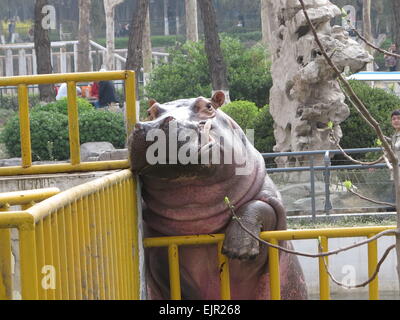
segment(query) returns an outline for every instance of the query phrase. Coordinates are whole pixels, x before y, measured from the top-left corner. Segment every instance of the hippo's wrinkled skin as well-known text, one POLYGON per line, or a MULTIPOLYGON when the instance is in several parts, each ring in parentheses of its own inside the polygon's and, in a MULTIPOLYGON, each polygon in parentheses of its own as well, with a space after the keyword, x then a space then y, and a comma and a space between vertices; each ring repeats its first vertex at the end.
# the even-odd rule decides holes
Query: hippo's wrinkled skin
MULTIPOLYGON (((261 245, 245 232, 231 216, 224 199, 227 195, 245 225, 255 233, 270 230, 281 230, 286 228, 286 217, 279 193, 266 172, 263 158, 248 141, 243 132, 233 120, 218 108, 224 103, 225 97, 222 92, 217 92, 210 101, 202 97, 196 99, 180 100, 161 105, 152 100, 148 113, 150 121, 137 124, 129 139, 131 170, 141 177, 144 206, 143 216, 146 224, 146 236, 168 236, 225 233, 223 252, 230 258, 229 265, 231 281, 231 299, 269 299, 269 282, 267 248, 261 245), (146 141, 146 136, 151 129, 162 129, 168 138, 188 128, 198 135, 199 143, 196 147, 200 154, 215 147, 221 155, 221 162, 210 160, 211 164, 182 164, 180 157, 175 165, 170 159, 177 155, 169 145, 166 151, 167 164, 150 164, 147 153, 154 141, 146 141), (227 147, 238 148, 241 143, 247 152, 246 164, 251 168, 251 172, 239 175, 237 169, 244 166, 224 160, 223 155, 227 147), (239 132, 239 140, 231 139, 232 131, 239 132), (224 149, 218 137, 224 137, 224 149)), ((215 245, 179 247, 182 299, 220 299, 218 262, 216 244, 215 245)), ((146 251, 147 277, 150 299, 170 299, 167 248, 153 248, 146 251)), ((306 299, 307 295, 303 274, 296 256, 280 252, 281 287, 281 299, 306 299)), ((284 241, 281 245, 291 248, 291 243, 284 241)), ((177 146, 177 151, 185 142, 180 141, 177 146)))

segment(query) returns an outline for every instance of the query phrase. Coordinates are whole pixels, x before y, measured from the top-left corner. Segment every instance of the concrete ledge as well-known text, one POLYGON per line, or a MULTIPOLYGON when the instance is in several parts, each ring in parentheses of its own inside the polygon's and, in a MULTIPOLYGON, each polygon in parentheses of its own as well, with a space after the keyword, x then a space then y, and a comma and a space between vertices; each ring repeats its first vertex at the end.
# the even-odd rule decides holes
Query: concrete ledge
MULTIPOLYGON (((360 220, 360 221, 365 220, 396 220, 396 212, 384 212, 386 213, 378 212, 374 212, 372 213, 360 213, 342 214, 320 215, 316 215, 315 223, 331 223, 340 222, 344 220, 354 219, 355 221, 360 220)), ((292 222, 308 224, 312 224, 313 223, 311 215, 305 215, 301 216, 287 216, 287 220, 292 222)))
POLYGON ((0 177, 0 192, 6 192, 26 190, 56 187, 63 191, 68 189, 111 173, 116 171, 93 171, 95 172, 51 174, 31 175, 14 176, 0 177))

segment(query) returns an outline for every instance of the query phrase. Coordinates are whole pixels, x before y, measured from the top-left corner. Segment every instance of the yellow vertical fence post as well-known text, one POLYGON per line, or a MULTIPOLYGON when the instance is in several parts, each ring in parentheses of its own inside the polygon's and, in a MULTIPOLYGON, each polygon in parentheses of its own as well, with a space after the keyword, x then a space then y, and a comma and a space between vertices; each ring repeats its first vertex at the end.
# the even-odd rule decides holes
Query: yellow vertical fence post
POLYGON ((221 299, 224 300, 231 300, 230 285, 229 263, 229 262, 228 258, 224 255, 222 254, 222 250, 223 242, 219 241, 221 242, 218 242, 218 259, 219 265, 218 265, 220 280, 220 285, 221 299))
MULTIPOLYGON (((12 284, 12 277, 11 258, 12 260, 11 251, 11 244, 10 229, 0 229, 0 300, 12 300, 12 293, 13 289, 12 284)), ((0 213, 8 210, 9 206, 7 204, 0 208, 0 213)))
MULTIPOLYGON (((280 279, 279 256, 279 250, 271 247, 268 247, 269 262, 270 287, 270 291, 271 297, 270 295, 271 300, 279 300, 281 299, 280 288, 280 279)), ((276 245, 278 245, 278 241, 275 239, 270 239, 270 243, 276 245)))
POLYGON ((139 249, 139 224, 138 219, 137 200, 136 196, 131 196, 137 194, 136 186, 136 182, 135 178, 131 178, 128 181, 129 198, 128 196, 129 204, 129 217, 130 225, 134 226, 129 229, 129 243, 133 250, 133 257, 132 261, 133 267, 133 299, 140 299, 140 272, 139 249))
POLYGON ((70 153, 71 165, 76 165, 80 163, 80 146, 79 131, 78 110, 76 92, 76 83, 73 81, 69 81, 67 84, 68 113, 69 121, 69 131, 70 153))
MULTIPOLYGON (((371 277, 374 273, 377 267, 378 259, 378 251, 377 240, 376 240, 369 243, 368 244, 368 276, 371 277)), ((369 283, 369 299, 372 300, 378 300, 379 298, 378 276, 378 274, 375 279, 369 283)), ((374 236, 374 234, 372 234, 368 236, 369 238, 374 236)))
POLYGON ((19 109, 20 127, 21 149, 22 163, 22 167, 25 168, 32 166, 31 146, 30 127, 29 112, 28 89, 26 85, 22 84, 18 86, 18 97, 19 109))
POLYGON ((22 298, 25 300, 34 300, 38 299, 38 281, 36 254, 37 254, 35 242, 35 228, 34 221, 31 223, 25 223, 19 226, 20 256, 21 284, 22 298))
POLYGON ((179 260, 178 247, 176 244, 172 244, 168 246, 169 268, 170 282, 171 300, 181 300, 180 276, 179 269, 179 260))
POLYGON ((126 102, 126 112, 127 130, 127 134, 129 134, 133 128, 136 122, 136 85, 135 72, 131 71, 127 70, 129 71, 126 71, 125 90, 126 102))
MULTIPOLYGON (((329 276, 327 272, 326 273, 325 263, 327 265, 328 267, 328 257, 319 257, 319 276, 320 296, 320 300, 330 300, 330 295, 329 276), (324 261, 325 258, 325 262, 324 261)), ((328 251, 328 238, 326 237, 319 237, 318 239, 323 253, 328 251)))

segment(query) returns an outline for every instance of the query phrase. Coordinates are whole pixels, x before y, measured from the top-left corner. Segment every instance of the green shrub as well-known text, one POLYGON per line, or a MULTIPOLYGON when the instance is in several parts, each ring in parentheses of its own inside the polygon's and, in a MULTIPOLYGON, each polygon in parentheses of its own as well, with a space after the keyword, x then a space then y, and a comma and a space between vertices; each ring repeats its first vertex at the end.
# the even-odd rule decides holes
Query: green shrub
MULTIPOLYGON (((32 156, 33 160, 65 160, 69 158, 68 118, 64 113, 56 112, 52 108, 53 112, 45 111, 36 111, 31 113, 30 118, 32 156)), ((106 111, 102 111, 92 110, 79 114, 80 143, 100 141, 107 141, 113 144, 117 148, 124 148, 126 136, 123 114, 106 111)), ((21 157, 20 147, 19 118, 17 114, 8 121, 4 129, 1 133, 1 140, 5 145, 8 153, 10 157, 21 157)))
POLYGON ((259 110, 256 105, 252 102, 246 101, 235 101, 223 106, 221 109, 223 111, 236 121, 240 127, 244 130, 249 129, 254 129, 254 121, 258 114, 259 110))
MULTIPOLYGON (((147 96, 153 98, 162 103, 178 99, 191 97, 202 96, 209 97, 211 92, 211 79, 203 42, 196 43, 188 42, 181 46, 170 51, 170 56, 169 63, 160 65, 154 69, 151 75, 150 80, 146 88, 147 96)), ((249 49, 244 47, 239 40, 226 37, 221 38, 221 47, 227 67, 230 90, 230 96, 232 101, 239 100, 246 100, 255 102, 257 106, 263 106, 269 101, 269 92, 272 85, 272 80, 270 72, 270 65, 265 48, 260 45, 255 46, 249 49)))
POLYGON ((124 148, 125 145, 126 135, 123 113, 117 113, 106 111, 101 111, 97 110, 90 112, 84 113, 80 115, 79 123, 80 131, 80 138, 81 144, 88 142, 105 141, 112 143, 115 148, 124 148))
MULTIPOLYGON (((15 90, 15 95, 1 95, 0 98, 0 108, 3 109, 10 109, 8 110, 18 111, 19 107, 18 106, 18 97, 16 92, 15 90)), ((30 94, 29 97, 29 104, 31 107, 39 103, 39 95, 34 95, 30 94)))
MULTIPOLYGON (((31 113, 30 118, 31 140, 32 156, 32 160, 64 160, 69 158, 68 129, 68 118, 65 114, 43 111, 39 111, 31 113)), ((10 157, 21 157, 21 149, 19 127, 19 117, 16 115, 8 121, 2 133, 2 140, 6 147, 8 153, 10 157)))
POLYGON ((268 153, 273 152, 273 148, 276 143, 274 135, 274 121, 269 111, 269 105, 265 105, 264 107, 260 109, 254 121, 255 147, 259 152, 264 153, 268 153))
POLYGON ((257 150, 262 153, 273 152, 273 147, 275 144, 274 131, 273 127, 274 123, 273 119, 269 112, 269 104, 260 109, 253 103, 248 101, 236 101, 222 107, 221 109, 236 121, 243 130, 250 129, 254 129, 254 145, 257 150))
MULTIPOLYGON (((351 85, 355 92, 366 106, 372 115, 379 123, 387 136, 391 136, 393 130, 391 124, 390 116, 393 110, 400 108, 400 98, 393 94, 389 93, 382 89, 369 87, 367 84, 360 81, 350 81, 351 85)), ((340 124, 343 132, 343 137, 341 140, 341 146, 344 148, 363 148, 374 147, 376 146, 375 142, 377 138, 375 131, 363 120, 354 107, 351 106, 350 102, 346 100, 345 103, 350 107, 350 116, 345 121, 340 124)))
MULTIPOLYGON (((68 115, 68 102, 67 98, 63 98, 63 99, 43 105, 37 104, 39 105, 34 106, 32 110, 33 112, 40 111, 52 112, 61 113, 65 115, 68 115)), ((81 98, 77 98, 78 110, 79 114, 90 111, 94 110, 93 104, 92 106, 86 99, 81 98)))
POLYGON ((4 125, 8 120, 10 118, 15 114, 15 111, 11 109, 6 109, 0 108, 0 128, 4 126, 4 125))

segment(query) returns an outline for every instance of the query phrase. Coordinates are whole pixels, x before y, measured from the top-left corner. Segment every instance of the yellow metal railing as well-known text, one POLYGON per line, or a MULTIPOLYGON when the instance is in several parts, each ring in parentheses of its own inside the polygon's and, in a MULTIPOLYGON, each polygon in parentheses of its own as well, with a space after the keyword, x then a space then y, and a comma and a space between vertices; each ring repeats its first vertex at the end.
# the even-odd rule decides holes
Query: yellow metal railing
MULTIPOLYGON (((144 244, 145 248, 156 247, 168 247, 169 254, 170 288, 171 299, 181 300, 181 295, 179 269, 179 246, 186 245, 202 245, 217 244, 219 260, 218 258, 218 266, 220 271, 220 277, 221 299, 230 299, 229 276, 229 266, 228 259, 221 254, 221 247, 224 240, 224 235, 220 234, 213 235, 188 236, 170 237, 150 238, 144 239, 144 244)), ((262 232, 260 236, 264 240, 276 245, 282 240, 292 240, 319 239, 323 252, 328 252, 328 238, 366 237, 372 237, 382 231, 389 229, 395 229, 395 226, 386 226, 382 227, 361 227, 345 228, 323 229, 277 231, 262 232)), ((269 253, 270 295, 272 300, 277 300, 281 299, 280 290, 279 250, 271 247, 268 248, 269 253)), ((319 266, 320 300, 326 300, 330 299, 330 294, 329 277, 322 259, 328 262, 328 257, 318 258, 319 266)), ((368 275, 372 277, 378 262, 378 257, 377 240, 368 243, 368 275)), ((372 300, 379 299, 378 277, 369 284, 369 298, 372 300)), ((316 245, 318 250, 318 241, 316 245)))
POLYGON ((125 80, 125 86, 127 132, 129 133, 135 124, 136 118, 136 104, 135 75, 133 71, 112 71, 108 72, 98 72, 44 75, 9 77, 0 78, 0 86, 18 86, 18 92, 20 126, 21 148, 22 166, 8 167, 4 167, 0 168, 0 176, 11 175, 56 173, 65 172, 87 171, 121 169, 130 167, 127 160, 89 162, 81 162, 80 155, 80 146, 78 116, 78 110, 76 96, 76 82, 83 82, 109 80, 125 80), (69 134, 70 154, 70 163, 61 164, 32 165, 32 159, 29 114, 28 85, 39 84, 48 84, 63 83, 67 83, 68 91, 67 97, 68 101, 69 134))
POLYGON ((67 190, 37 204, 21 212, 5 212, 0 214, 0 228, 19 228, 20 251, 21 293, 23 299, 139 299, 138 234, 136 199, 136 183, 129 170, 123 170, 67 190))
MULTIPOLYGON (((13 285, 12 280, 11 243, 11 235, 9 225, 5 224, 6 225, 0 225, 0 300, 11 300, 12 298, 13 285)), ((23 210, 27 209, 37 203, 61 192, 58 188, 47 188, 45 189, 27 190, 14 192, 0 193, 0 215, 7 211, 8 211, 10 207, 20 205, 23 210)))

